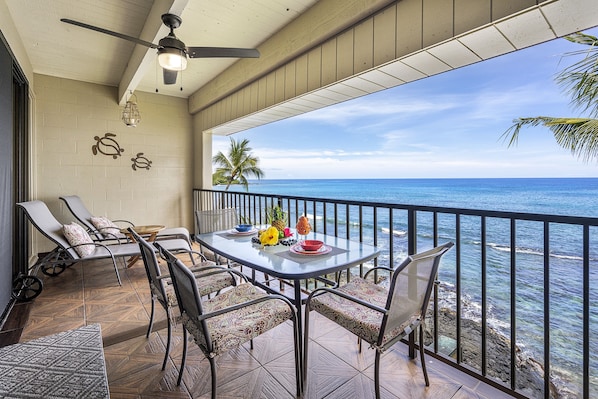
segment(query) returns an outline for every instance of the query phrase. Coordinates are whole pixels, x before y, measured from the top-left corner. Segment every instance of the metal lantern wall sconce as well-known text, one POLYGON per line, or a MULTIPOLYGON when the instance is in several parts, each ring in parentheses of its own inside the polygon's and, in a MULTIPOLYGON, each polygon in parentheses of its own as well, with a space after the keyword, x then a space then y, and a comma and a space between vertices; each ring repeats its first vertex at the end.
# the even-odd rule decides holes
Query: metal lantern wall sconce
POLYGON ((140 113, 137 104, 137 99, 136 95, 131 92, 131 95, 127 101, 122 113, 122 120, 126 126, 131 127, 136 127, 140 120, 140 113), (131 99, 135 97, 134 101, 131 99))

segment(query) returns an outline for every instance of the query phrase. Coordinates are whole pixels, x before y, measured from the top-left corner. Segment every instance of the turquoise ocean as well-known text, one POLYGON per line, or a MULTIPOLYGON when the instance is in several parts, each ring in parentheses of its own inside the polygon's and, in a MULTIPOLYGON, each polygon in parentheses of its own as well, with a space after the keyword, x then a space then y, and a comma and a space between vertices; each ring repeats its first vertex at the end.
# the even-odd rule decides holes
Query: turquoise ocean
MULTIPOLYGON (((598 217, 598 178, 498 178, 494 179, 336 179, 262 180, 250 182, 249 192, 256 193, 415 205, 588 217, 598 217)), ((582 314, 582 229, 559 226, 551 230, 550 261, 551 374, 553 379, 569 393, 568 397, 581 397, 580 377, 582 364, 581 340, 582 314)), ((544 358, 542 315, 543 303, 543 253, 541 226, 536 223, 519 223, 517 230, 517 345, 531 357, 542 363, 544 358)), ((489 326, 508 337, 510 333, 509 264, 510 249, 508 234, 495 234, 494 231, 508 230, 508 224, 500 226, 501 221, 491 221, 487 241, 489 316, 489 326)), ((464 217, 461 223, 462 266, 462 295, 463 317, 479 319, 481 314, 480 254, 479 221, 464 217)), ((591 362, 590 376, 592 394, 598 395, 598 229, 592 229, 590 246, 591 328, 590 332, 591 362)), ((454 302, 454 264, 440 270, 440 278, 447 293, 443 299, 447 303, 454 302)), ((454 229, 447 225, 444 229, 440 218, 440 243, 454 238, 454 229)), ((406 254, 406 238, 394 239, 395 253, 406 254)), ((392 226, 397 231, 406 231, 407 225, 392 226)), ((425 223, 418 223, 422 235, 426 235, 425 223)), ((245 191, 241 186, 232 186, 229 191, 245 191)), ((353 225, 359 220, 349 220, 353 225)))

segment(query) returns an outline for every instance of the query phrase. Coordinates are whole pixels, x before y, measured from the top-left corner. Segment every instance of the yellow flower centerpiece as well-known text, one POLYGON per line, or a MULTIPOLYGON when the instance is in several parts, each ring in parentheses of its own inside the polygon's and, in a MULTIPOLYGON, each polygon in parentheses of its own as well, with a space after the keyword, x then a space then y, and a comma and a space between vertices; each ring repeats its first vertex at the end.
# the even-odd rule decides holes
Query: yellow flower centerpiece
POLYGON ((260 237, 260 241, 262 245, 268 245, 273 246, 278 244, 279 236, 279 231, 276 227, 272 226, 271 226, 263 232, 261 233, 260 237))

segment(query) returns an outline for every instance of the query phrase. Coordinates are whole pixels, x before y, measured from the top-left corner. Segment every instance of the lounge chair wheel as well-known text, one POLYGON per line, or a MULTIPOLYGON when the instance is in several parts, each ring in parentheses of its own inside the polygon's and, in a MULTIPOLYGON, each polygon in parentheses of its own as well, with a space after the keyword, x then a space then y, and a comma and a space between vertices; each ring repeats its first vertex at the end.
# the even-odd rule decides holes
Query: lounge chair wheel
POLYGON ((38 277, 34 276, 23 276, 25 275, 16 277, 13 283, 13 287, 12 297, 19 301, 27 301, 32 300, 38 296, 42 291, 43 287, 43 283, 38 277))
POLYGON ((49 276, 56 276, 62 273, 67 268, 66 264, 54 264, 56 265, 48 266, 42 266, 41 269, 42 273, 43 273, 49 276))

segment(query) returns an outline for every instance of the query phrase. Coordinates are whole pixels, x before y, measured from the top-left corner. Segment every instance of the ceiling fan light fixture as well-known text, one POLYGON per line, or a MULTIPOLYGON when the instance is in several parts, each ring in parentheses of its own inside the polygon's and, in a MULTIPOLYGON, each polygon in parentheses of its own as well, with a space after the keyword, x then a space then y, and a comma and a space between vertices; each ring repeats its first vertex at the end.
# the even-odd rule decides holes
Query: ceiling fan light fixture
POLYGON ((177 71, 181 71, 186 69, 187 65, 187 57, 185 51, 180 49, 168 47, 163 48, 159 49, 158 60, 161 67, 167 69, 177 71))
POLYGON ((140 120, 140 113, 136 102, 137 96, 131 92, 131 95, 127 101, 122 113, 122 120, 126 126, 131 127, 136 127, 140 120), (131 101, 133 96, 135 96, 135 101, 131 101))
POLYGON ((122 39, 153 49, 157 49, 158 57, 158 63, 163 68, 164 82, 166 85, 176 83, 177 72, 186 70, 188 58, 257 58, 261 55, 257 49, 214 47, 187 47, 184 42, 178 39, 173 31, 182 24, 182 20, 178 15, 167 13, 161 16, 162 21, 170 30, 168 35, 159 40, 158 45, 135 37, 112 31, 85 23, 65 18, 60 19, 62 22, 116 37, 122 39))

